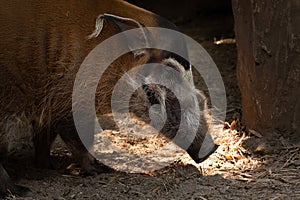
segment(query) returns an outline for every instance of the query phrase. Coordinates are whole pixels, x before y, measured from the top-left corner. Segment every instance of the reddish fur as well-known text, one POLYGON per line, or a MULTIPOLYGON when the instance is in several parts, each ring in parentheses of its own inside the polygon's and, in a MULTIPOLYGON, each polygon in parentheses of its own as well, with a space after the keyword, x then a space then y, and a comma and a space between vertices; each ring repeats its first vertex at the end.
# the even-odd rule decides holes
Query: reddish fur
MULTIPOLYGON (((96 17, 101 14, 107 13, 129 18, 133 18, 145 26, 154 26, 176 29, 173 24, 154 14, 120 0, 92 0, 88 1, 76 0, 53 1, 47 0, 33 0, 23 1, 12 0, 3 2, 0 8, 0 103, 0 139, 5 135, 9 135, 4 129, 6 121, 13 116, 21 116, 28 121, 32 122, 33 136, 36 154, 36 164, 40 167, 49 167, 49 157, 51 144, 58 133, 70 148, 82 166, 87 170, 94 171, 89 161, 93 161, 78 137, 71 113, 72 105, 72 96, 73 86, 76 74, 83 60, 93 48, 109 37, 120 32, 120 27, 110 21, 105 22, 103 30, 99 36, 91 39, 86 39, 94 30, 96 17)), ((135 58, 133 53, 128 53, 115 60, 101 78, 96 94, 96 105, 97 113, 102 114, 110 111, 110 99, 112 90, 119 77, 125 71, 137 65, 143 64, 149 61, 159 62, 171 56, 157 50, 149 50, 147 54, 135 58)), ((195 160, 198 159, 198 152, 207 128, 205 119, 200 119, 203 126, 199 130, 193 144, 188 150, 195 160)), ((172 122, 170 126, 176 126, 180 117, 178 110, 179 104, 167 101, 167 111, 172 122)), ((17 189, 11 183, 7 183, 8 179, 0 163, 0 185, 7 185, 6 189, 17 189)), ((176 127, 171 127, 167 124, 165 133, 170 139, 176 132, 176 127)), ((0 142, 0 158, 4 153, 5 147, 3 151, 0 142)), ((0 187, 0 196, 7 191, 0 187)), ((189 113, 193 117, 195 110, 189 113)), ((190 87, 188 91, 192 91, 194 87, 190 87)), ((190 134, 183 130, 182 134, 190 134)), ((167 100, 175 101, 173 97, 167 100)), ((103 56, 109 52, 103 52, 103 56)), ((28 190, 23 192, 28 194, 28 190)))
MULTIPOLYGON (((49 0, 31 0, 23 1, 12 0, 3 2, 0 11, 0 100, 0 129, 2 129, 6 118, 15 115, 25 115, 33 124, 34 139, 37 165, 41 167, 48 167, 50 147, 58 131, 65 132, 66 139, 73 137, 74 126, 66 131, 68 127, 60 128, 65 124, 72 126, 70 116, 72 99, 71 98, 73 85, 76 73, 83 60, 93 48, 107 38, 121 31, 120 29, 111 23, 105 23, 103 31, 97 38, 86 39, 94 30, 96 17, 104 12, 128 18, 133 18, 145 26, 157 26, 175 29, 175 26, 157 15, 132 5, 122 0, 92 0, 88 1, 76 0, 53 1, 49 0)), ((135 60, 132 54, 128 53, 115 61, 110 71, 105 74, 98 92, 104 98, 99 100, 101 105, 99 113, 108 112, 109 106, 105 108, 105 102, 110 102, 108 98, 112 87, 112 75, 124 70, 121 68, 143 63, 150 58, 145 57, 135 60)), ((5 130, 0 130, 0 139, 5 134, 5 130)), ((70 147, 74 146, 73 141, 68 141, 70 147)), ((4 184, 5 180, 0 180, 0 184, 4 184)), ((77 156, 81 159, 83 154, 77 156)), ((4 192, 1 188, 0 195, 4 192)), ((0 155, 5 153, 1 150, 0 155)))

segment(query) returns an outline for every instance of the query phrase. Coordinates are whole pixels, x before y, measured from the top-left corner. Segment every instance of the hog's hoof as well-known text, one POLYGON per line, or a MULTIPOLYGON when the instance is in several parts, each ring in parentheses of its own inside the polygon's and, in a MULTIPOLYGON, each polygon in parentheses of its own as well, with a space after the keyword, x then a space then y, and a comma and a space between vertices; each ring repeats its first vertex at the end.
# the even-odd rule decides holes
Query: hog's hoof
POLYGON ((101 163, 95 159, 92 162, 88 163, 86 163, 81 166, 83 170, 83 174, 85 175, 94 176, 103 173, 114 173, 115 171, 114 169, 107 166, 101 163))
POLYGON ((0 196, 1 198, 5 198, 10 196, 14 196, 25 197, 23 198, 28 197, 32 197, 30 198, 35 199, 37 195, 28 188, 23 186, 15 185, 12 186, 4 189, 6 190, 4 191, 0 191, 0 196))
POLYGON ((28 188, 23 186, 16 185, 16 190, 15 192, 18 196, 23 197, 29 197, 36 198, 37 194, 36 196, 36 193, 35 193, 28 188))
POLYGON ((70 173, 74 175, 94 176, 95 176, 102 173, 114 173, 115 171, 115 170, 101 163, 97 160, 95 158, 89 157, 84 157, 79 164, 72 164, 67 167, 68 173, 70 173))

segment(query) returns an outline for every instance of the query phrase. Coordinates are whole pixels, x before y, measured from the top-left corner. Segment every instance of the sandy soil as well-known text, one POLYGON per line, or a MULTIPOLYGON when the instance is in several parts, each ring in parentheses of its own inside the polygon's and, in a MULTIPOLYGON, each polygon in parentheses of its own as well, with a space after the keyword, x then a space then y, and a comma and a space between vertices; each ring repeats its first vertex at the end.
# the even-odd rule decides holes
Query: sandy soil
MULTIPOLYGON (((197 40, 211 55, 218 67, 223 77, 227 93, 228 107, 227 118, 223 129, 215 130, 216 142, 221 145, 216 152, 201 164, 196 164, 182 151, 174 147, 170 155, 163 157, 151 156, 161 159, 171 158, 166 166, 155 171, 146 171, 138 173, 127 173, 119 171, 110 173, 104 173, 94 176, 82 175, 76 165, 68 166, 73 162, 67 149, 59 146, 54 149, 52 153, 57 170, 41 170, 33 168, 29 159, 13 160, 9 162, 14 164, 10 171, 11 174, 16 174, 18 184, 27 186, 37 193, 37 199, 55 199, 59 200, 68 199, 196 199, 200 200, 215 199, 300 199, 300 145, 287 143, 280 138, 276 141, 280 144, 270 152, 258 147, 254 150, 246 143, 257 143, 262 139, 259 133, 254 132, 246 133, 239 121, 241 115, 240 106, 240 97, 235 76, 235 65, 236 53, 235 44, 227 44, 226 40, 221 44, 215 44, 214 40, 233 38, 232 21, 231 16, 199 16, 198 20, 192 21, 178 19, 174 20, 185 33, 197 40)), ((109 130, 105 131, 105 135, 121 148, 137 154, 146 155, 167 144, 164 138, 157 136, 136 139, 129 137, 126 133, 116 130, 112 127, 108 127, 109 130)), ((124 166, 115 166, 116 169, 129 171, 141 168, 138 166, 129 169, 124 166)), ((195 73, 195 84, 201 88, 201 79, 195 73)), ((11 195, 8 199, 22 199, 11 195)))

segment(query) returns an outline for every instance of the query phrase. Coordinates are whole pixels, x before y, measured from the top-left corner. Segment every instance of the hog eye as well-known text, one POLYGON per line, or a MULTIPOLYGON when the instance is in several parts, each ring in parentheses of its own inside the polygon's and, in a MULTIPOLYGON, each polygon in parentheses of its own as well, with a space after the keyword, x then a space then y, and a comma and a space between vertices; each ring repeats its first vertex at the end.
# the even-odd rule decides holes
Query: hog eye
POLYGON ((176 66, 171 63, 167 63, 163 64, 165 65, 179 72, 180 72, 180 71, 177 66, 176 66))

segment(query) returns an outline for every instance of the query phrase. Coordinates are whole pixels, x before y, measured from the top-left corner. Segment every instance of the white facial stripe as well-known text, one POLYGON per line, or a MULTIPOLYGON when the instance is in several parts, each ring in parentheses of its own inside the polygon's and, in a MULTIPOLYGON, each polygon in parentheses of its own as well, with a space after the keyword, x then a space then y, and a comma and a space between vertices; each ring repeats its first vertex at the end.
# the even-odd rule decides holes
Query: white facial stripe
POLYGON ((165 59, 161 62, 164 64, 169 65, 176 66, 176 67, 181 73, 185 74, 185 70, 184 68, 176 59, 172 58, 168 58, 166 59, 165 59))
POLYGON ((184 78, 194 87, 194 85, 192 73, 191 68, 189 70, 185 70, 185 69, 176 59, 172 58, 167 58, 162 61, 163 64, 168 65, 176 66, 177 69, 182 73, 184 78))

